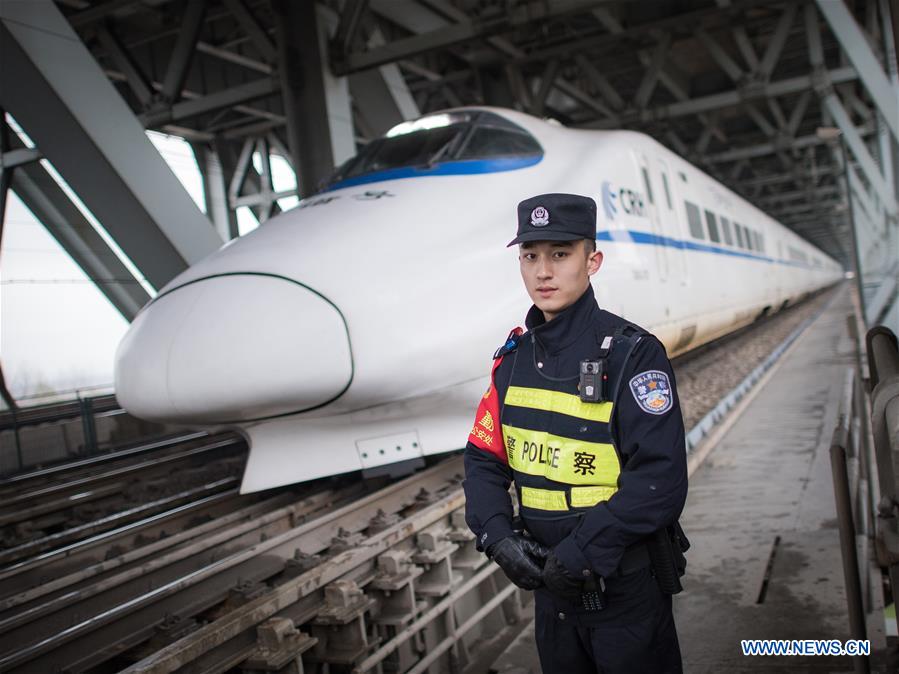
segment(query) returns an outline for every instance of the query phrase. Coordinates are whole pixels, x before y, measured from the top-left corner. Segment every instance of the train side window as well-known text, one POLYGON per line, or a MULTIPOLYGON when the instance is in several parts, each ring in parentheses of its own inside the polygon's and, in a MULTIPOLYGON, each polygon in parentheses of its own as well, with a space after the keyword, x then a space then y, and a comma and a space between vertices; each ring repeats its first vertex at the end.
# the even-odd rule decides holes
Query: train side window
POLYGON ((761 233, 758 234, 759 251, 764 253, 766 248, 765 244, 764 235, 761 233))
POLYGON ((731 231, 731 224, 728 218, 721 216, 721 225, 724 239, 725 243, 729 245, 733 245, 733 241, 731 231))
POLYGON ((697 206, 689 201, 685 201, 687 218, 691 235, 695 238, 700 239, 705 239, 704 230, 700 212, 697 206))
POLYGON ((645 187, 650 204, 654 204, 654 198, 648 172, 645 167, 641 167, 641 169, 645 187))
POLYGON ((734 223, 735 231, 736 231, 737 243, 738 247, 745 248, 743 233, 743 227, 738 223, 734 223))
POLYGON ((718 230, 717 221, 715 214, 708 210, 705 211, 706 220, 708 227, 710 240, 717 243, 720 242, 720 238, 718 230))
POLYGON ((759 236, 758 231, 752 230, 752 248, 756 251, 760 251, 759 240, 759 236))
POLYGON ((667 205, 669 210, 673 210, 673 206, 670 194, 670 192, 666 173, 662 173, 662 178, 663 184, 667 205))
POLYGON ((754 232, 750 228, 746 227, 744 232, 746 241, 746 245, 747 249, 752 250, 754 249, 754 243, 753 236, 754 232))

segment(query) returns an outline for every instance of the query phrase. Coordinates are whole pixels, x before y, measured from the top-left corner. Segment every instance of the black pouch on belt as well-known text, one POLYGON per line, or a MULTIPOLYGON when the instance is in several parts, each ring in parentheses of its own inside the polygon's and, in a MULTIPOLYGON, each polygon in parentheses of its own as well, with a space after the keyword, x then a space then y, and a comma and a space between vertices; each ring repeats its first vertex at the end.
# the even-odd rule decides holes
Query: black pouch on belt
POLYGON ((684 574, 686 566, 686 559, 684 553, 690 545, 677 521, 674 525, 657 530, 646 542, 654 573, 663 592, 667 594, 677 594, 683 590, 679 577, 684 574))

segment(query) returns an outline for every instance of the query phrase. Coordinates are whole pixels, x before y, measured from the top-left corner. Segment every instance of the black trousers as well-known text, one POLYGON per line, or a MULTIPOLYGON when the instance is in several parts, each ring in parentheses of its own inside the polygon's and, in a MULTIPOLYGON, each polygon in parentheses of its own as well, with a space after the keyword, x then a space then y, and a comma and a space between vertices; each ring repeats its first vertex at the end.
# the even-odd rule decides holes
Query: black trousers
POLYGON ((561 613, 539 601, 536 608, 536 639, 543 674, 681 674, 683 670, 677 634, 673 618, 671 596, 663 594, 659 589, 654 578, 649 575, 646 600, 640 603, 640 610, 616 614, 614 619, 601 621, 594 619, 598 617, 561 613))

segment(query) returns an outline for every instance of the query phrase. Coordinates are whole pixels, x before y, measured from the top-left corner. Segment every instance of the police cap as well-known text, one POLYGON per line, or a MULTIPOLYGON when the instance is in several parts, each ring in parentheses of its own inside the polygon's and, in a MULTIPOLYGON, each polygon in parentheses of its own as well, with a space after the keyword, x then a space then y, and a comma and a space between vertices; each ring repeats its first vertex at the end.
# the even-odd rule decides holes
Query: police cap
POLYGON ((521 201, 518 205, 518 236, 506 246, 532 241, 570 241, 582 239, 594 239, 596 235, 596 223, 597 207, 594 199, 580 195, 560 193, 549 193, 540 195, 521 201))

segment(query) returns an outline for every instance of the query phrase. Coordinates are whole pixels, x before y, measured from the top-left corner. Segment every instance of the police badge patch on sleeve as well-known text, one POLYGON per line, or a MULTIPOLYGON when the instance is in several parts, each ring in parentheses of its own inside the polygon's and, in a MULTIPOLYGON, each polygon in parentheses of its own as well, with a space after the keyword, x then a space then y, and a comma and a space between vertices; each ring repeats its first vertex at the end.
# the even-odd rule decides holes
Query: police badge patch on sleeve
POLYGON ((650 414, 661 415, 668 411, 673 406, 673 399, 668 375, 662 371, 650 370, 641 373, 633 377, 628 383, 633 396, 641 409, 650 414))

